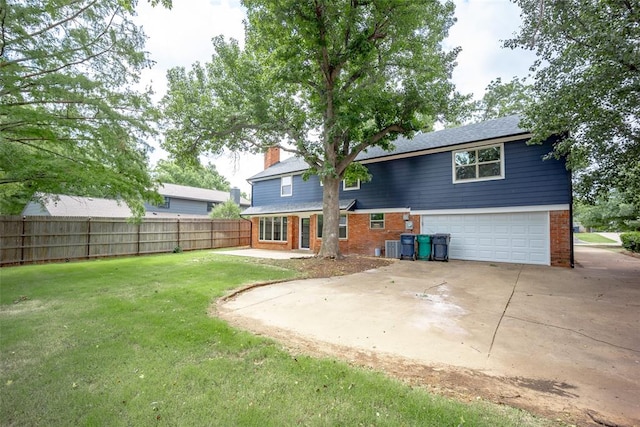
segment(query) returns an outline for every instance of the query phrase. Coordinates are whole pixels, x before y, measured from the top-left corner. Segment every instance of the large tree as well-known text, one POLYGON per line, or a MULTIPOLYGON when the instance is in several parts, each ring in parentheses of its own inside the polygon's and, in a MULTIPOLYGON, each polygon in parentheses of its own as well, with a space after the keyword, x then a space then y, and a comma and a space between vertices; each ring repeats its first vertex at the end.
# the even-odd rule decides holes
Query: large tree
POLYGON ((323 183, 323 240, 320 256, 339 257, 338 237, 339 225, 339 185, 349 166, 360 152, 376 145, 388 150, 398 135, 410 136, 445 111, 453 90, 449 77, 458 51, 443 52, 441 44, 454 20, 452 3, 434 0, 243 0, 247 10, 245 49, 235 41, 226 42, 221 38, 214 39, 215 52, 209 64, 197 64, 188 72, 179 67, 168 72, 169 90, 164 102, 165 114, 169 121, 164 147, 177 158, 194 159, 203 152, 219 152, 224 148, 260 151, 275 145, 302 157, 323 183))
POLYGON ((476 103, 475 119, 479 122, 507 116, 515 114, 522 114, 534 99, 531 86, 527 84, 525 80, 515 77, 510 82, 503 82, 499 76, 486 87, 485 92, 481 100, 476 103))
POLYGON ((534 0, 513 0, 521 7, 523 22, 520 34, 505 43, 510 48, 520 47, 535 50, 539 59, 534 65, 535 76, 534 91, 538 101, 527 108, 522 125, 533 132, 533 142, 539 142, 554 134, 565 135, 564 139, 556 145, 555 154, 568 156, 569 166, 577 171, 577 193, 585 199, 593 201, 600 196, 607 197, 613 187, 628 201, 640 207, 640 81, 640 5, 637 1, 623 0, 562 0, 556 1, 534 0))
MULTIPOLYGON (((140 71, 152 64, 143 50, 145 40, 144 33, 131 20, 136 0, 0 0, 0 192, 3 212, 15 213, 33 195, 49 193, 112 197, 123 200, 138 214, 144 213, 143 202, 157 197, 147 166, 145 139, 153 129, 148 124, 154 120, 148 91, 141 93, 132 88, 139 78, 140 71)), ((153 0, 166 6, 170 6, 170 0, 153 0)))
POLYGON ((225 191, 230 191, 230 184, 228 180, 218 172, 215 165, 210 163, 204 166, 199 163, 184 165, 180 165, 176 162, 172 160, 159 160, 152 174, 156 180, 163 183, 170 183, 195 187, 225 191))

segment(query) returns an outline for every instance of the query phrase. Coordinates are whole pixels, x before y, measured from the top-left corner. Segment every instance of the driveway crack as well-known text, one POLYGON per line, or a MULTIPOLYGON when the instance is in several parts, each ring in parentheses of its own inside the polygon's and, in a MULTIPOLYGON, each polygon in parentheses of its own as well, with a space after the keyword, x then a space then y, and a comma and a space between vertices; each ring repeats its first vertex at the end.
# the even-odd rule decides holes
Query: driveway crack
POLYGON ((640 353, 640 350, 622 346, 606 341, 596 338, 587 334, 574 329, 564 327, 551 324, 529 319, 508 315, 510 316, 504 316, 511 319, 520 320, 520 321, 539 325, 547 327, 554 328, 571 332, 597 342, 613 347, 631 352, 640 353))
POLYGON ((517 285, 522 271, 524 267, 521 265, 516 279, 513 286, 512 291, 509 297, 498 322, 494 331, 489 349, 487 359, 489 359, 491 354, 492 349, 497 335, 498 330, 504 317, 514 294, 517 285))

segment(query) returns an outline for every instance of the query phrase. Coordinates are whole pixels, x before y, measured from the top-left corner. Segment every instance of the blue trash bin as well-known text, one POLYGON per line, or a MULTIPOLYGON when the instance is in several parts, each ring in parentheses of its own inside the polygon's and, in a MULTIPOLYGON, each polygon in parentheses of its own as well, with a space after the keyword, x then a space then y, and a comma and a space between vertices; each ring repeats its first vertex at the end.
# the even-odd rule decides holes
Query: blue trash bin
POLYGON ((415 260, 415 234, 401 234, 400 238, 401 244, 401 251, 400 260, 407 259, 415 260))
POLYGON ((450 240, 450 234, 439 233, 432 236, 432 259, 434 260, 447 262, 449 258, 449 253, 448 248, 450 240))

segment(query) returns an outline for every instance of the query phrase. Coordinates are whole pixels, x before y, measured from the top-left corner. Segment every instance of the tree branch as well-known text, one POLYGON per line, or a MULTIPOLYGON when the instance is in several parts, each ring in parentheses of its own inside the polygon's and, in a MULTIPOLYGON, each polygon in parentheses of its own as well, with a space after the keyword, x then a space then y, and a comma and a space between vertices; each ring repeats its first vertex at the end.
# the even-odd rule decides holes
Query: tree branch
MULTIPOLYGON (((14 44, 15 43, 27 38, 32 38, 42 34, 48 31, 65 23, 73 20, 79 16, 98 2, 100 0, 94 0, 86 6, 78 10, 77 12, 62 20, 51 24, 32 34, 28 34, 24 37, 13 40, 14 44)), ((71 6, 74 4, 81 3, 83 0, 77 0, 65 6, 71 6)))
POLYGON ((368 141, 362 142, 353 147, 349 153, 343 158, 337 166, 337 170, 344 171, 349 164, 354 161, 358 154, 363 150, 368 147, 373 146, 387 135, 392 132, 396 132, 400 133, 406 131, 404 127, 398 124, 392 124, 382 129, 378 132, 370 137, 368 141))

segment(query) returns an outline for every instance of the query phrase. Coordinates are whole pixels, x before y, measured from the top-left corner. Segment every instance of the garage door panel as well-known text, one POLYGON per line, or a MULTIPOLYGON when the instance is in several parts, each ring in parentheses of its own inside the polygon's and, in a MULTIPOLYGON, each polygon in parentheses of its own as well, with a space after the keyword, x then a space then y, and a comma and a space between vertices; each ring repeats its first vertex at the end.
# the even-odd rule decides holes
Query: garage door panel
POLYGON ((421 232, 426 234, 445 233, 451 234, 449 253, 450 258, 459 259, 540 264, 550 265, 549 244, 549 227, 548 212, 517 212, 519 213, 439 215, 423 215, 421 223, 421 232))

